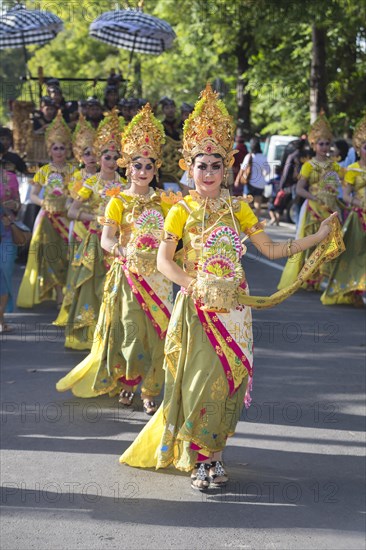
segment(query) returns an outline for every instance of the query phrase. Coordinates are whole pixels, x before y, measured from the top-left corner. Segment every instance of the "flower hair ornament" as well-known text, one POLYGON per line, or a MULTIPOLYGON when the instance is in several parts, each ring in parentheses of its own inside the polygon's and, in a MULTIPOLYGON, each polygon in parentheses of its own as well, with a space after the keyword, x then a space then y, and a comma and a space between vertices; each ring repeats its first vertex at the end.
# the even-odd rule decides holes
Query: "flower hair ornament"
POLYGON ((135 116, 125 129, 121 137, 122 158, 117 161, 119 167, 125 167, 129 165, 133 159, 139 157, 155 159, 155 166, 157 170, 161 165, 162 147, 165 142, 165 135, 163 125, 154 115, 148 102, 135 116))
POLYGON ((185 122, 183 130, 183 146, 182 150, 183 156, 179 163, 180 168, 184 170, 188 170, 192 164, 195 157, 200 154, 204 154, 208 155, 219 154, 223 159, 225 168, 232 166, 234 159, 235 150, 233 150, 234 136, 234 126, 232 117, 229 114, 224 104, 219 98, 218 94, 212 90, 211 84, 207 83, 206 88, 202 91, 193 111, 185 122))
POLYGON ((105 150, 109 150, 119 152, 120 150, 120 144, 121 134, 125 126, 125 122, 123 117, 118 116, 118 109, 114 108, 100 123, 97 129, 96 136, 94 143, 94 151, 97 157, 100 158, 105 150))
POLYGON ((63 118, 61 110, 59 110, 56 116, 46 130, 45 137, 47 150, 49 154, 51 149, 54 143, 62 143, 67 149, 70 154, 71 138, 71 131, 63 118))

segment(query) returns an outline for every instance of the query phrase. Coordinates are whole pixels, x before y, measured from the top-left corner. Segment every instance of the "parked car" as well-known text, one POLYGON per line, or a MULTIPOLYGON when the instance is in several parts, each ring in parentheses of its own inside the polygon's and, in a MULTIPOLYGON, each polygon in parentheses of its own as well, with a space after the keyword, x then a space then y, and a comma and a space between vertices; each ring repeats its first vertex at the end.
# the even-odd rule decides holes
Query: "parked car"
POLYGON ((286 135, 273 135, 267 138, 264 148, 264 153, 266 156, 271 169, 269 176, 267 177, 268 181, 275 177, 275 167, 281 164, 282 157, 287 145, 291 142, 300 139, 296 136, 286 135))

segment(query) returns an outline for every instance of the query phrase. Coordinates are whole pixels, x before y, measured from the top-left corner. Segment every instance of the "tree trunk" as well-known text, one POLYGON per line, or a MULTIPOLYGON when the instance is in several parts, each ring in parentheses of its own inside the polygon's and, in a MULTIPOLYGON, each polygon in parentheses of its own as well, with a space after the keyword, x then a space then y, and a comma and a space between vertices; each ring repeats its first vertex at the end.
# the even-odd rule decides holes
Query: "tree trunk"
POLYGON ((312 54, 310 80, 310 122, 313 123, 322 109, 326 114, 328 111, 328 106, 326 88, 326 29, 320 28, 313 24, 312 29, 312 44, 313 42, 312 54))
POLYGON ((237 83, 236 87, 237 107, 238 108, 237 113, 238 125, 242 130, 245 137, 249 137, 251 133, 251 96, 250 91, 246 91, 248 84, 248 79, 242 76, 249 68, 248 57, 248 50, 247 45, 253 42, 252 38, 248 37, 246 38, 236 47, 237 69, 237 83))

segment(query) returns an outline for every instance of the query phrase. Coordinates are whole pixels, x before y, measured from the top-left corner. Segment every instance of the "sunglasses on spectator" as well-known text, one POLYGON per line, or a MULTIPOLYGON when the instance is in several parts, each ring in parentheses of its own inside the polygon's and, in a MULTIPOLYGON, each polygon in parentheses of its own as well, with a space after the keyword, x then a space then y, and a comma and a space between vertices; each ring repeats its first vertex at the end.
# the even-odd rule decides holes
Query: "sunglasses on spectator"
POLYGON ((67 149, 63 146, 54 146, 53 148, 52 146, 52 151, 64 151, 67 149))
POLYGON ((317 145, 321 146, 330 145, 330 142, 328 141, 322 142, 324 141, 321 141, 317 143, 319 144, 317 145))
POLYGON ((119 158, 119 156, 104 155, 105 156, 103 158, 107 161, 109 161, 113 159, 115 161, 117 161, 119 158))
POLYGON ((83 156, 87 156, 88 157, 92 155, 92 152, 91 151, 87 151, 83 153, 83 156))

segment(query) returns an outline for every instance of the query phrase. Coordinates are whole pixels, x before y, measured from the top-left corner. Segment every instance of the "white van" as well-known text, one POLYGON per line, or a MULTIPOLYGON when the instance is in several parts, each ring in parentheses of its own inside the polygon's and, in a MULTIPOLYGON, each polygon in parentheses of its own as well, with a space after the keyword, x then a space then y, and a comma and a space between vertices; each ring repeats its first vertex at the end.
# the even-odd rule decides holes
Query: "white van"
POLYGON ((281 163, 282 156, 287 145, 291 142, 300 138, 298 136, 278 135, 273 135, 267 138, 264 148, 264 153, 271 168, 270 175, 265 179, 269 180, 275 177, 275 167, 281 163))

